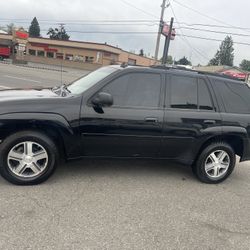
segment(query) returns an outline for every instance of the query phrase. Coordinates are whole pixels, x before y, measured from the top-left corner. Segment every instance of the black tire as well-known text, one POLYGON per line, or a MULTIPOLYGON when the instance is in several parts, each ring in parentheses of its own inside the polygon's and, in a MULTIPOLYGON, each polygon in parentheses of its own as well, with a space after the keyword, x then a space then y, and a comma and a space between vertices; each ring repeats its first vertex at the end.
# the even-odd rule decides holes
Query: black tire
POLYGON ((193 167, 193 172, 200 181, 204 183, 211 184, 217 184, 222 182, 230 176, 234 169, 236 162, 236 158, 235 153, 232 147, 228 144, 224 142, 217 142, 209 145, 202 151, 193 167), (205 164, 209 156, 214 152, 219 151, 219 150, 223 150, 224 151, 228 154, 229 162, 230 163, 228 168, 226 172, 221 176, 217 178, 209 176, 205 169, 205 164))
POLYGON ((56 165, 58 161, 58 152, 57 148, 55 144, 48 136, 36 131, 22 131, 11 135, 3 141, 0 145, 0 173, 3 178, 12 183, 18 185, 34 185, 39 184, 47 180, 54 172, 56 168, 56 165), (8 164, 8 155, 11 150, 17 145, 27 141, 36 143, 39 145, 41 145, 47 154, 47 159, 46 163, 42 172, 38 175, 34 177, 22 177, 15 174, 10 168, 8 164))

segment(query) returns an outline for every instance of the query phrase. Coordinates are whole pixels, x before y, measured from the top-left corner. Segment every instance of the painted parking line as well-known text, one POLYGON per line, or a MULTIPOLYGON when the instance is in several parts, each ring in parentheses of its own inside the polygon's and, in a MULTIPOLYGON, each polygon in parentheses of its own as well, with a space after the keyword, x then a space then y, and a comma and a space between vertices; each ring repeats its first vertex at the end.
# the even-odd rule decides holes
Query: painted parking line
POLYGON ((41 83, 41 81, 38 81, 25 78, 21 78, 7 75, 4 75, 4 77, 9 78, 20 80, 25 81, 33 82, 37 83, 41 83))
POLYGON ((11 88, 6 86, 0 85, 0 89, 11 89, 11 88))

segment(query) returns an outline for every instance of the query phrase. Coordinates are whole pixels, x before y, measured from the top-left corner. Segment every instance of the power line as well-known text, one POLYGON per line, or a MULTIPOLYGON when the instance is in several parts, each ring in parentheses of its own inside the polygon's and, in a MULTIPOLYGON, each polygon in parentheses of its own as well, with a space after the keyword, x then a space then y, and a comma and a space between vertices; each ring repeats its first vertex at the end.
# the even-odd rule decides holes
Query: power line
MULTIPOLYGON (((142 31, 143 32, 131 31, 81 31, 71 30, 67 30, 67 33, 74 33, 91 34, 119 34, 123 35, 128 34, 133 34, 137 35, 138 33, 138 35, 145 34, 150 34, 154 35, 158 33, 158 32, 142 31)), ((48 30, 42 30, 41 31, 45 32, 48 30)))
MULTIPOLYGON (((116 20, 93 20, 95 19, 89 20, 60 20, 48 19, 44 20, 40 19, 38 23, 45 23, 54 24, 52 25, 58 24, 62 22, 68 25, 101 25, 99 26, 106 25, 136 25, 144 25, 144 23, 149 26, 158 25, 159 20, 152 20, 154 19, 146 20, 116 20)), ((232 29, 249 30, 250 32, 250 27, 231 26, 207 24, 203 23, 197 23, 177 22, 178 21, 174 22, 177 23, 181 25, 192 26, 203 26, 228 29, 232 29)), ((16 19, 8 18, 10 19, 4 18, 0 18, 0 21, 12 21, 16 23, 21 23, 28 24, 30 23, 30 19, 16 19)))
MULTIPOLYGON (((202 57, 206 59, 206 60, 210 60, 209 58, 197 49, 192 46, 189 41, 186 37, 187 36, 183 36, 183 38, 186 42, 186 43, 191 49, 192 50, 196 52, 196 54, 197 54, 202 57)), ((181 34, 183 34, 179 24, 178 24, 178 20, 174 10, 172 6, 172 4, 170 4, 170 7, 174 16, 180 29, 181 34)))
MULTIPOLYGON (((206 37, 197 36, 182 34, 176 34, 177 36, 181 36, 197 39, 206 40, 219 42, 223 42, 223 40, 218 39, 214 38, 210 38, 206 37)), ((236 44, 250 46, 250 43, 240 42, 234 41, 234 44, 236 44)))
POLYGON ((250 28, 244 27, 234 26, 234 27, 219 25, 210 24, 198 23, 193 23, 179 22, 179 24, 181 24, 189 26, 197 26, 212 27, 217 28, 232 29, 248 30, 250 30, 250 28))
POLYGON ((242 29, 238 27, 236 26, 234 26, 230 24, 228 24, 228 23, 214 17, 208 16, 208 15, 201 12, 195 9, 184 4, 179 2, 180 1, 174 0, 172 1, 174 2, 181 6, 194 12, 198 14, 211 20, 215 21, 219 23, 221 23, 228 26, 228 27, 242 29))
POLYGON ((229 32, 219 31, 204 29, 195 28, 185 27, 180 27, 181 29, 185 29, 198 31, 207 32, 221 34, 233 35, 237 36, 250 37, 250 35, 246 34, 238 33, 229 32))
MULTIPOLYGON (((109 19, 111 20, 103 19, 91 19, 93 20, 75 19, 62 20, 56 19, 40 19, 37 21, 42 22, 49 22, 58 23, 62 22, 67 23, 73 22, 71 23, 89 23, 93 22, 100 23, 116 23, 139 22, 137 23, 144 22, 158 22, 158 20, 156 19, 114 19, 116 20, 109 19)), ((29 22, 30 24, 31 20, 29 19, 25 19, 7 18, 0 18, 0 21, 6 21, 25 22, 29 22)))

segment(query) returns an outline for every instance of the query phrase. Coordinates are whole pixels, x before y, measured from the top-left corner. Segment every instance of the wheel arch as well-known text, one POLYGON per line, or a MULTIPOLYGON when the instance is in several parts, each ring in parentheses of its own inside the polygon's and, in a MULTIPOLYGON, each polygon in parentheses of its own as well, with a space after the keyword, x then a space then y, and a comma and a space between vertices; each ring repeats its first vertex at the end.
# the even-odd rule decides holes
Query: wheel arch
POLYGON ((74 132, 67 121, 63 116, 56 114, 48 114, 26 113, 28 114, 20 113, 3 115, 0 118, 1 123, 0 124, 0 132, 1 140, 5 139, 12 134, 23 131, 35 131, 46 135, 53 140, 59 151, 59 154, 65 159, 67 159, 70 148, 69 145, 73 145, 68 141, 72 141, 72 136, 74 136, 74 132))
POLYGON ((224 135, 218 135, 210 138, 205 141, 200 147, 197 153, 195 158, 194 163, 195 164, 199 156, 204 149, 209 145, 213 143, 220 142, 224 142, 230 145, 234 151, 236 155, 237 155, 241 158, 243 157, 244 151, 244 139, 242 136, 230 134, 226 134, 224 135))

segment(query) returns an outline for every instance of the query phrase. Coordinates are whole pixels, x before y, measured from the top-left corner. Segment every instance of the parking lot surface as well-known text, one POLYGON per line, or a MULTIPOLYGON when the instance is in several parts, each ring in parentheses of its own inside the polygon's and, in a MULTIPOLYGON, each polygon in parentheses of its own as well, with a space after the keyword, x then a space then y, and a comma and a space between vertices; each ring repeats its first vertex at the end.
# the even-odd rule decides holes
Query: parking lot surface
POLYGON ((1 225, 0 236, 0 249, 135 249, 249 249, 250 243, 250 199, 249 195, 250 185, 250 162, 238 165, 233 175, 225 183, 218 185, 208 185, 199 183, 192 175, 188 168, 163 161, 127 160, 83 160, 61 165, 52 178, 42 185, 36 186, 21 187, 12 185, 0 178, 0 221, 1 225))
MULTIPOLYGON (((83 160, 60 164, 54 175, 44 184, 36 186, 14 186, 0 178, 0 249, 7 250, 50 249, 103 250, 144 249, 148 250, 185 249, 250 249, 250 162, 238 164, 232 176, 222 184, 216 185, 208 185, 198 182, 189 168, 164 161, 132 160, 83 160)), ((47 86, 60 84, 60 72, 54 71, 27 68, 0 64, 0 85, 6 89, 16 87, 47 86)), ((68 82, 86 73, 82 71, 68 70, 63 74, 63 79, 68 82)))
POLYGON ((78 78, 88 73, 88 71, 83 70, 79 70, 67 68, 62 68, 62 73, 60 68, 52 66, 46 66, 49 69, 43 69, 45 66, 43 65, 32 65, 32 67, 22 66, 18 66, 0 63, 0 90, 15 88, 19 88, 42 87, 51 87, 69 83, 78 78))

